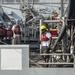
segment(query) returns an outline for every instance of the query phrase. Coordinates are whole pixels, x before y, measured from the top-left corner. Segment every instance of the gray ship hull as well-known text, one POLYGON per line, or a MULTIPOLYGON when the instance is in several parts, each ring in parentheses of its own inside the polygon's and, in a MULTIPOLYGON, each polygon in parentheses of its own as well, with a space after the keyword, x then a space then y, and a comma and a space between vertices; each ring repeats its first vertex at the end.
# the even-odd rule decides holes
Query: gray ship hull
POLYGON ((75 73, 75 66, 72 68, 41 68, 43 67, 39 68, 41 67, 37 68, 29 68, 29 45, 1 45, 0 48, 0 75, 74 75, 75 73), (14 64, 19 64, 17 66, 14 64), (17 58, 16 59, 16 60, 13 59, 17 58))

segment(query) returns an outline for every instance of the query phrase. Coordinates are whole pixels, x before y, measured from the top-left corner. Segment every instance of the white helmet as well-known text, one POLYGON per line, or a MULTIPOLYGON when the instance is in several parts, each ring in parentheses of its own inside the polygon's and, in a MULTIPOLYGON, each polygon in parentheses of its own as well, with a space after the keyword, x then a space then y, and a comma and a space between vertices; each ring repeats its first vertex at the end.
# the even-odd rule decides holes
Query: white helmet
POLYGON ((8 25, 12 25, 12 23, 10 22, 8 22, 8 25))

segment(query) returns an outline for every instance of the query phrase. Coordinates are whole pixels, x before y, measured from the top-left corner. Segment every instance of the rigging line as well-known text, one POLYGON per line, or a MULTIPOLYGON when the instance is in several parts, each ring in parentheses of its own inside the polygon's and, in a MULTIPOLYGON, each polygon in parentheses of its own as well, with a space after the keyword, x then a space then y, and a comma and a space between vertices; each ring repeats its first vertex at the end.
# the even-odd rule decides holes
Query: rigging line
MULTIPOLYGON (((43 67, 34 61, 27 57, 26 56, 15 49, 18 53, 22 54, 23 57, 29 60, 39 67, 42 68, 43 68, 43 67)), ((45 71, 49 74, 51 73, 49 71, 45 69, 45 71)))
MULTIPOLYGON (((20 54, 25 58, 29 60, 35 64, 37 66, 41 68, 43 68, 43 67, 34 61, 27 57, 23 54, 18 51, 12 47, 10 47, 20 54)), ((45 71, 49 74, 52 72, 49 72, 46 68, 45 71)), ((1 42, 7 45, 8 45, 8 44, 1 41, 0 42, 1 42)))
MULTIPOLYGON (((12 49, 13 49, 19 53, 25 58, 29 60, 35 64, 37 66, 41 68, 43 67, 39 65, 39 64, 27 57, 23 54, 18 51, 12 47, 12 49)), ((0 39, 0 42, 6 45, 10 45, 6 43, 1 41, 0 39)))
MULTIPOLYGON (((34 2, 34 4, 46 4, 50 4, 50 2, 45 2, 44 1, 40 2, 36 3, 38 2, 34 2)), ((52 4, 62 4, 59 2, 55 3, 57 2, 52 2, 52 4)), ((33 4, 32 2, 28 2, 28 4, 33 4)), ((68 3, 63 3, 66 4, 68 3)))
POLYGON ((11 7, 5 6, 0 5, 3 7, 12 9, 19 10, 21 9, 11 7))
POLYGON ((58 7, 61 5, 56 5, 44 4, 43 5, 37 4, 33 4, 35 5, 46 6, 58 7))
POLYGON ((19 53, 25 58, 29 60, 35 64, 37 66, 41 68, 43 67, 37 63, 24 55, 24 54, 21 53, 15 49, 15 51, 17 51, 19 53))
POLYGON ((67 13, 69 5, 68 5, 64 13, 64 17, 66 13, 67 13))

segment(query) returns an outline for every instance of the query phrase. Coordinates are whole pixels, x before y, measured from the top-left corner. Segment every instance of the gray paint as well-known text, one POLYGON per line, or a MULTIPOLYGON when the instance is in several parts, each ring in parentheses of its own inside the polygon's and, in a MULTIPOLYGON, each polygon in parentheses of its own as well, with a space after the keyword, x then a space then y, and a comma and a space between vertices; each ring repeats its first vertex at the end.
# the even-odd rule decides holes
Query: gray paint
MULTIPOLYGON (((23 75, 27 74, 28 75, 27 70, 28 72, 29 64, 29 58, 28 60, 29 56, 29 46, 27 45, 14 45, 16 46, 12 45, 8 46, 10 45, 0 45, 0 67, 1 65, 1 49, 22 49, 22 70, 1 70, 1 66, 0 69, 0 75, 23 75)), ((6 61, 7 61, 7 60, 6 59, 6 61)), ((14 61, 13 62, 14 64, 14 61)))
MULTIPOLYGON (((0 70, 0 75, 74 75, 75 73, 75 67, 73 68, 29 68, 29 46, 27 45, 9 45, 11 46, 7 45, 0 45, 0 56, 1 54, 1 49, 12 49, 13 48, 18 49, 22 49, 22 54, 23 52, 22 57, 22 63, 23 61, 22 66, 22 70, 1 70, 1 67, 0 70)), ((0 58, 0 62, 1 62, 1 56, 0 58)), ((2 63, 0 63, 0 64, 1 64, 2 63)))
MULTIPOLYGON (((20 7, 20 4, 7 4, 9 5, 5 4, 3 5, 2 3, 2 7, 4 11, 9 17, 10 18, 17 19, 22 18, 24 21, 24 17, 21 11, 20 10, 16 10, 21 8, 20 7), (11 9, 13 8, 17 8, 15 9, 11 9), (10 6, 11 8, 9 8, 10 6), (11 15, 9 15, 10 13, 11 15), (3 8, 3 6, 4 6, 4 7, 3 8), (5 6, 6 6, 6 7, 5 8, 5 6), (8 10, 8 11, 7 12, 7 10, 8 10), (11 14, 11 13, 12 13, 13 14, 11 14)), ((41 5, 34 5, 35 10, 38 12, 41 12, 39 13, 46 17, 50 15, 51 17, 52 15, 52 13, 54 10, 58 10, 57 11, 60 15, 60 10, 57 9, 60 7, 60 4, 54 4, 46 6, 39 4, 41 5), (53 6, 55 7, 52 7, 53 6), (40 11, 41 10, 43 11, 40 11), (50 13, 51 13, 51 14, 50 14, 50 13)))

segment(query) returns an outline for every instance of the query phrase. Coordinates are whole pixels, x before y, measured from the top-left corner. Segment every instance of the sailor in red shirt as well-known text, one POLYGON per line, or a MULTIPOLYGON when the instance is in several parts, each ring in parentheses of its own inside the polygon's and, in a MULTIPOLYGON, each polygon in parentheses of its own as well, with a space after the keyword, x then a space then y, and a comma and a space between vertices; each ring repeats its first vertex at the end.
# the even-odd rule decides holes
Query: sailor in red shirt
POLYGON ((4 39, 6 36, 6 30, 3 26, 3 22, 1 20, 0 23, 0 44, 4 44, 5 42, 4 43, 4 39))
POLYGON ((12 23, 10 22, 9 21, 6 29, 7 33, 6 31, 6 38, 5 42, 8 44, 12 44, 13 31, 12 30, 12 23))

